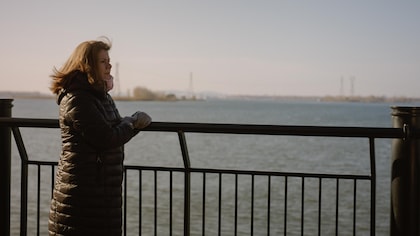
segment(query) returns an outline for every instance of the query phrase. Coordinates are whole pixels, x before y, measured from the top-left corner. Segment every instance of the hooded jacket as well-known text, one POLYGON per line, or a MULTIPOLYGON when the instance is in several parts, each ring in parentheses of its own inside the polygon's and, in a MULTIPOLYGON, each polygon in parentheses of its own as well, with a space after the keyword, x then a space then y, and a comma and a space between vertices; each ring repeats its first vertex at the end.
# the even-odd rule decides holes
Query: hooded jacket
POLYGON ((134 130, 127 119, 122 119, 111 96, 104 91, 98 91, 89 84, 84 73, 79 72, 75 74, 67 88, 62 89, 57 98, 59 106, 59 121, 61 130, 62 150, 57 170, 50 211, 49 222, 49 235, 90 235, 122 235, 122 189, 124 152, 123 145, 139 132, 134 130))

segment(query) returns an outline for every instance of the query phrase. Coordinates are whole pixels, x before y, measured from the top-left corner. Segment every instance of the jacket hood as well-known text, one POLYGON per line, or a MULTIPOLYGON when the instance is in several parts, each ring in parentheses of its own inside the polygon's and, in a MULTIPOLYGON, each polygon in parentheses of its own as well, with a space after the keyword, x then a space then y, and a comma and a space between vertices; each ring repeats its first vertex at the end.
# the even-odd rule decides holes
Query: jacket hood
POLYGON ((104 91, 100 91, 94 88, 88 81, 88 79, 87 74, 80 71, 75 71, 73 74, 69 75, 69 77, 70 83, 59 92, 56 99, 57 104, 59 105, 64 96, 68 93, 70 93, 76 91, 83 90, 93 94, 94 95, 100 98, 102 98, 106 96, 106 92, 104 91))

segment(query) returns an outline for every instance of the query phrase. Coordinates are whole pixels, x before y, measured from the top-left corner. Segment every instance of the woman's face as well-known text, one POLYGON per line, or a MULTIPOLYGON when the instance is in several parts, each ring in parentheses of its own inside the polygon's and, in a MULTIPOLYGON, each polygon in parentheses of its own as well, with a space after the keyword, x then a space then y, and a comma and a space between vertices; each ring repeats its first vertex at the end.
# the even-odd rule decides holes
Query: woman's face
POLYGON ((99 78, 100 79, 106 82, 107 87, 107 91, 111 90, 113 86, 113 78, 110 73, 111 71, 112 65, 110 64, 110 60, 109 55, 107 50, 100 50, 98 54, 97 63, 97 74, 99 78))
POLYGON ((106 80, 110 79, 111 78, 111 74, 110 74, 112 66, 110 63, 110 60, 109 55, 107 50, 100 50, 98 54, 97 63, 97 74, 99 77, 99 79, 106 80))

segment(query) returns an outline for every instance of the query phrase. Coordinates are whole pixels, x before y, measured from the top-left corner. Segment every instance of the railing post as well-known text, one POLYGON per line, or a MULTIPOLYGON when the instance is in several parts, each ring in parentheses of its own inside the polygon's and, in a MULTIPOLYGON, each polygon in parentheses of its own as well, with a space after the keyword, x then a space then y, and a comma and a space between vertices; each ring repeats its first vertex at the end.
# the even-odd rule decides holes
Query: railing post
POLYGON ((186 141, 185 134, 182 130, 178 131, 178 135, 183 159, 185 171, 184 184, 184 236, 189 236, 190 234, 190 229, 191 211, 190 206, 191 208, 191 167, 189 155, 186 141))
POLYGON ((402 128, 406 137, 402 139, 393 139, 392 144, 392 154, 391 193, 391 220, 390 224, 391 230, 391 236, 403 235, 408 236, 420 235, 420 158, 420 139, 413 138, 411 131, 420 127, 420 107, 392 107, 392 119, 394 128, 402 128))
MULTIPOLYGON (((6 236, 10 235, 10 204, 11 174, 11 131, 10 127, 0 126, 0 191, 0 235, 4 235, 6 236)), ((0 99, 0 117, 11 117, 12 109, 12 103, 13 99, 0 99)))

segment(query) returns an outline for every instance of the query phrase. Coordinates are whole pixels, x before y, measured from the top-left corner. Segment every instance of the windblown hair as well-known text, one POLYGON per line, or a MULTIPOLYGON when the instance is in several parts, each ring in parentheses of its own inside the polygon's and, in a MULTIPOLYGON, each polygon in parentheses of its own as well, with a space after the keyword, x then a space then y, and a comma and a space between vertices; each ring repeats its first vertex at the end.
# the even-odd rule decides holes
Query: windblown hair
POLYGON ((98 40, 86 41, 79 44, 64 64, 60 69, 54 67, 52 76, 51 74, 52 81, 50 89, 54 94, 58 94, 60 90, 67 87, 71 82, 77 72, 81 72, 86 74, 89 82, 94 88, 99 89, 104 89, 104 82, 98 78, 96 69, 98 64, 97 59, 98 55, 101 50, 105 50, 109 51, 111 47, 111 43, 109 39, 103 36, 102 40, 98 40))

